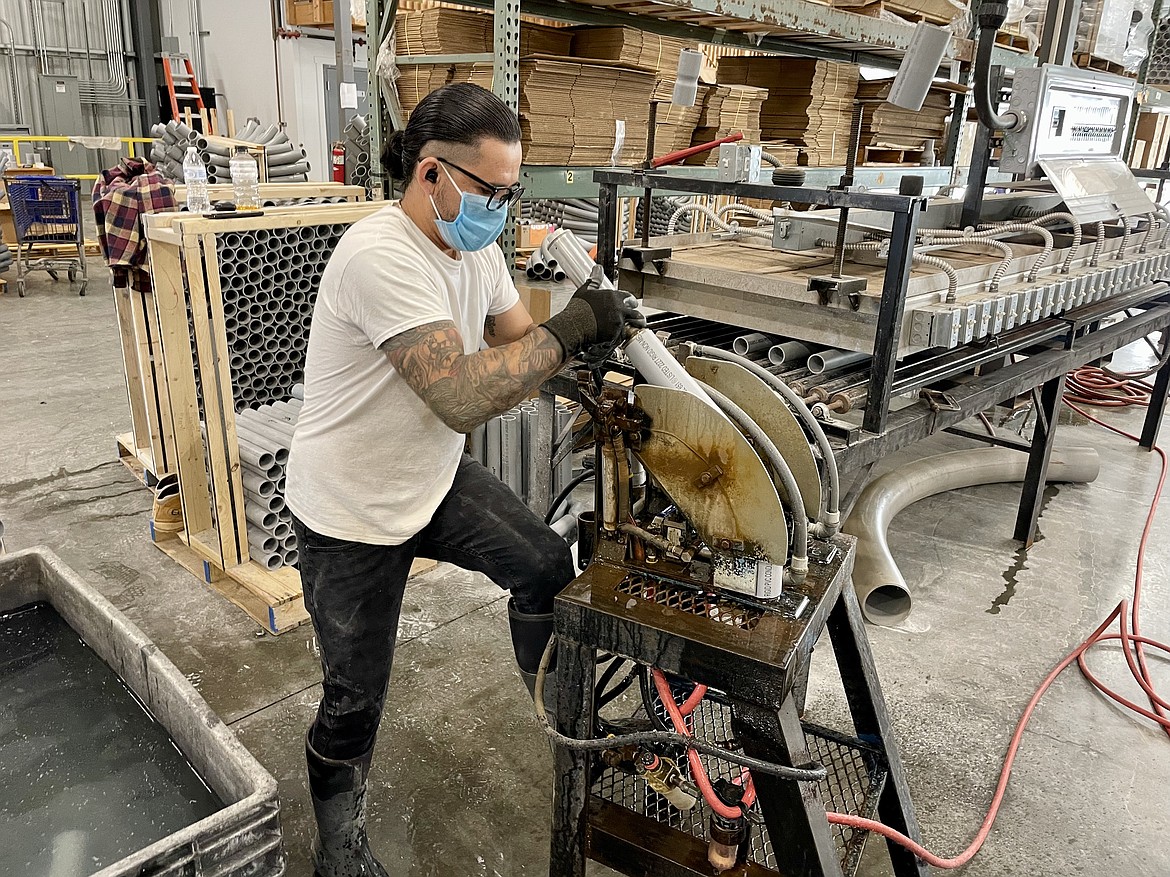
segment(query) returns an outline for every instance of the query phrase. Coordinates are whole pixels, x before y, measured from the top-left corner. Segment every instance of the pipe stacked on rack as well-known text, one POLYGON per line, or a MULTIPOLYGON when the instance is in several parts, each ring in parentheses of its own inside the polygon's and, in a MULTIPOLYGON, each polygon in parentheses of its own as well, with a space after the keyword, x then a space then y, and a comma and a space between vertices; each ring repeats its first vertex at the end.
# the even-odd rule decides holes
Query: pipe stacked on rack
MULTIPOLYGON (((537 449, 537 404, 529 400, 494 418, 474 430, 469 437, 470 455, 502 481, 523 501, 532 506, 536 497, 530 495, 537 466, 552 466, 552 460, 543 460, 537 449)), ((572 478, 572 454, 564 454, 551 474, 549 500, 556 496, 572 478)), ((560 437, 576 416, 575 406, 557 402, 554 408, 553 437, 560 437)))
POLYGON ((13 255, 11 250, 5 242, 0 241, 0 273, 4 273, 8 271, 11 266, 13 259, 13 255))
POLYGON ((322 273, 347 224, 323 224, 216 233, 216 248, 232 383, 237 409, 288 398, 294 385, 302 380, 311 317, 322 273))
POLYGON ((294 430, 303 402, 296 397, 237 412, 236 423, 245 505, 250 557, 268 570, 275 570, 285 566, 296 566, 299 559, 298 545, 291 527, 291 512, 285 504, 285 471, 294 430))
POLYGON ((522 202, 521 214, 523 218, 538 222, 553 223, 559 227, 571 229, 576 235, 595 244, 597 240, 598 218, 599 209, 596 199, 542 199, 522 202))
POLYGON ((304 150, 292 143, 283 129, 276 125, 264 126, 254 117, 249 119, 233 139, 204 135, 183 123, 174 120, 153 126, 150 133, 154 139, 149 158, 167 178, 183 180, 183 163, 188 147, 195 146, 207 170, 209 184, 230 183, 230 158, 236 144, 241 142, 263 147, 268 168, 268 181, 273 182, 307 182, 310 167, 304 150))

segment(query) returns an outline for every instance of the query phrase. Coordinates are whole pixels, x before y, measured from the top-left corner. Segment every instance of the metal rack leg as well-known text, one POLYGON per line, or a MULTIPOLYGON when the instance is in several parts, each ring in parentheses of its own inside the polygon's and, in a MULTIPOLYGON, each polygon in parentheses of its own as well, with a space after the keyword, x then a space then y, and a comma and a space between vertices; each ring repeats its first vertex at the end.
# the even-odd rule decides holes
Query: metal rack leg
MULTIPOLYGON (((586 864, 586 815, 592 782, 590 753, 557 746, 554 755, 555 778, 550 864, 549 877, 584 877, 586 864)), ((558 637, 558 681, 557 728, 561 733, 578 738, 593 737, 593 695, 595 680, 595 649, 558 637)))
MULTIPOLYGON (((1167 394, 1170 389, 1170 361, 1159 369, 1156 377, 1140 440, 1141 447, 1151 449, 1156 444, 1162 419, 1165 409, 1167 394)), ((1170 325, 1162 331, 1163 356, 1170 345, 1170 325)))
POLYGON ((1036 526, 1042 505, 1048 467, 1054 442, 1059 409, 1065 386, 1065 375, 1062 374, 1043 385, 1040 395, 1040 409, 1037 413, 1037 421, 1033 436, 1015 529, 1014 538, 1030 547, 1034 538, 1036 526))
POLYGON ((598 241, 597 258, 609 278, 616 281, 616 254, 618 243, 618 190, 616 185, 602 184, 599 189, 598 241))
MULTIPOLYGON (((920 841, 921 835, 909 794, 909 789, 896 740, 893 733, 857 598, 851 585, 846 585, 830 614, 828 628, 842 682, 855 728, 860 737, 877 745, 884 753, 889 773, 879 804, 878 812, 882 822, 916 841, 920 841)), ((892 866, 897 877, 928 877, 930 869, 906 849, 889 840, 887 846, 892 866)))
MULTIPOLYGON (((812 783, 801 784, 756 772, 752 777, 776 858, 776 866, 778 873, 814 877, 840 877, 842 871, 831 828, 825 817, 825 809, 816 785, 812 783)), ((732 711, 733 732, 747 755, 791 766, 808 764, 810 757, 794 699, 789 696, 778 710, 757 705, 735 704, 732 711)))

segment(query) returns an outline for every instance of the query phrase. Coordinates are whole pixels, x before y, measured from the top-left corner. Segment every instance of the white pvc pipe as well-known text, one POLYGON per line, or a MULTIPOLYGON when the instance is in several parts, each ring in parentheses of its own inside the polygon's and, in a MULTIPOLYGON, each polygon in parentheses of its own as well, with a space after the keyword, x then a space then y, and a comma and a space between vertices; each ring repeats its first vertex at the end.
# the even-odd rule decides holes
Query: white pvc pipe
MULTIPOLYGON (((859 538, 852 581, 864 615, 871 623, 893 625, 905 619, 911 611, 911 592, 889 549, 886 534, 890 523, 900 511, 920 500, 939 493, 985 484, 1023 481, 1029 456, 1014 449, 993 448, 951 452, 921 459, 883 475, 865 488, 842 530, 859 538)), ((1053 451, 1047 474, 1047 481, 1081 483, 1094 481, 1099 473, 1099 459, 1095 448, 1070 448, 1053 451)))

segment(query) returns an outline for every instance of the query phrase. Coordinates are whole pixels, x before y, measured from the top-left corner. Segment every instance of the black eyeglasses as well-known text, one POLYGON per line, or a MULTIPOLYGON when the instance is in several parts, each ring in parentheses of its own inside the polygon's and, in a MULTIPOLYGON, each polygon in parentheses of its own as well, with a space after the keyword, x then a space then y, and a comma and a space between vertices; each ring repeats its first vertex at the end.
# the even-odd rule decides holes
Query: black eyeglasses
POLYGON ((518 182, 508 186, 499 186, 486 181, 476 175, 452 162, 437 156, 438 161, 458 171, 484 188, 490 191, 487 204, 488 210, 499 210, 519 201, 525 191, 524 186, 518 182))

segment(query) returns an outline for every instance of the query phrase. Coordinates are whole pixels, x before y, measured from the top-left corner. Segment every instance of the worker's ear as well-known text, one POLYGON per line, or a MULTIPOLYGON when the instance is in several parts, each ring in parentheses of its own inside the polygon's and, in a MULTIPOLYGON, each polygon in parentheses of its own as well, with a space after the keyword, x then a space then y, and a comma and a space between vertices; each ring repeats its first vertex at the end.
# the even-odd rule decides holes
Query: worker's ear
POLYGON ((439 179, 438 159, 433 157, 429 157, 420 159, 417 172, 419 179, 431 185, 423 187, 431 194, 434 192, 434 187, 437 183, 439 179))

